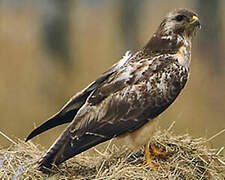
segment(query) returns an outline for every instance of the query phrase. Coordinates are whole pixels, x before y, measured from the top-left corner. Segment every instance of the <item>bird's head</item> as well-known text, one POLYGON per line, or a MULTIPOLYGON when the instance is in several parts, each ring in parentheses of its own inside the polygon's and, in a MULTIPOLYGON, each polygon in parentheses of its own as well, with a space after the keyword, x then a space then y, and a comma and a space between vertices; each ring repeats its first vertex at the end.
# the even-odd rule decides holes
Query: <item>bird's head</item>
POLYGON ((181 37, 192 38, 196 33, 197 29, 201 28, 200 27, 200 22, 198 18, 197 14, 189 10, 185 9, 177 9, 177 10, 170 12, 164 19, 160 25, 158 30, 157 33, 159 33, 162 35, 170 35, 175 34, 183 36, 181 37))

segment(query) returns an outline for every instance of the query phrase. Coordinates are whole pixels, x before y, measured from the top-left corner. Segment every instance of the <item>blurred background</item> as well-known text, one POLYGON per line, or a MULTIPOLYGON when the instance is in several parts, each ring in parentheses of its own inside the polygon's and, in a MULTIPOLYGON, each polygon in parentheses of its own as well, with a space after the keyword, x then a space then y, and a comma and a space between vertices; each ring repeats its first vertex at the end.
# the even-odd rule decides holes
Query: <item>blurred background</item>
MULTIPOLYGON (((144 46, 158 26, 162 19, 168 12, 177 8, 188 8, 198 13, 201 21, 202 28, 193 43, 191 75, 188 84, 182 93, 171 107, 159 117, 161 129, 167 128, 175 120, 174 131, 178 134, 188 133, 195 137, 204 137, 209 138, 225 128, 225 54, 224 50, 225 44, 225 0, 182 0, 166 0, 113 0, 89 0, 77 1, 47 0, 43 1, 27 0, 0 0, 0 119, 0 130, 10 137, 24 139, 33 129, 59 110, 70 97, 85 87, 124 55, 126 50, 138 50, 144 46)), ((66 126, 62 125, 37 137, 33 141, 45 147, 49 147, 66 126)), ((212 140, 213 147, 224 146, 225 133, 212 140)), ((11 144, 4 137, 0 135, 0 145, 7 146, 11 144)))

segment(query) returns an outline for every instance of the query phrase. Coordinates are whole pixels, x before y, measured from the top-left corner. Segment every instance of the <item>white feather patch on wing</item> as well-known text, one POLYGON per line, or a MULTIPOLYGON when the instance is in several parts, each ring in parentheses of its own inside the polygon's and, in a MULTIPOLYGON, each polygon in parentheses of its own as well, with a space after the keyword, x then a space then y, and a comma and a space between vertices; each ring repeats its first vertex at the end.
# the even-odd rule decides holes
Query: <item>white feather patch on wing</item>
POLYGON ((157 88, 161 91, 162 91, 164 95, 167 91, 168 85, 167 87, 167 83, 166 80, 167 82, 166 75, 167 77, 166 73, 163 72, 162 75, 161 79, 159 83, 157 83, 157 88))
POLYGON ((132 55, 131 51, 127 51, 123 57, 117 64, 116 68, 120 69, 122 67, 128 62, 132 55))

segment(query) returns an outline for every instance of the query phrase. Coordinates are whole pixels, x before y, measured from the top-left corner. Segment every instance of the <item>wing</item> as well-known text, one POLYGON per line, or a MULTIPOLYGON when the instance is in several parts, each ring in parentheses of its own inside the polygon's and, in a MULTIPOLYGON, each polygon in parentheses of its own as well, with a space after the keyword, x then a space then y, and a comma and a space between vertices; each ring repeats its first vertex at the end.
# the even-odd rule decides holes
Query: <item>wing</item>
POLYGON ((60 125, 71 122, 74 118, 77 113, 78 110, 83 106, 87 99, 90 95, 92 93, 107 79, 113 74, 120 68, 125 65, 132 55, 131 51, 127 51, 125 55, 120 61, 107 71, 104 73, 96 80, 92 83, 86 88, 84 90, 73 97, 65 104, 61 110, 51 117, 45 122, 31 132, 26 139, 26 141, 27 141, 40 134, 43 132, 48 130, 59 125, 60 125))
POLYGON ((80 109, 72 122, 64 132, 56 141, 39 162, 40 168, 45 167, 50 168, 52 163, 58 164, 100 143, 128 132, 132 132, 139 128, 165 110, 175 99, 185 84, 187 79, 187 72, 185 68, 178 65, 177 61, 172 58, 163 59, 161 55, 161 59, 152 59, 141 62, 131 63, 123 69, 116 73, 101 84, 87 99, 85 103, 80 109))

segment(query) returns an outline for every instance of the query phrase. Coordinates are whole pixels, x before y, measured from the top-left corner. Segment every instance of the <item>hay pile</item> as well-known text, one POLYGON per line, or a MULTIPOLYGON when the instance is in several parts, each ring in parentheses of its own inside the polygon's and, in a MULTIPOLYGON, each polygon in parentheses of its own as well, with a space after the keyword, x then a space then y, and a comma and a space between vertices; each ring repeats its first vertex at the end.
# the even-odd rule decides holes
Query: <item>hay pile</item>
POLYGON ((111 141, 107 145, 104 152, 99 152, 97 149, 95 155, 86 153, 77 156, 55 168, 53 173, 47 174, 43 174, 36 169, 36 163, 44 152, 39 146, 32 143, 33 142, 25 143, 23 141, 19 140, 8 148, 0 148, 0 179, 45 179, 49 177, 51 179, 161 179, 185 179, 189 180, 196 179, 225 179, 225 158, 222 154, 223 148, 217 149, 210 149, 206 139, 200 138, 196 139, 186 134, 184 135, 178 136, 167 130, 156 132, 151 142, 165 151, 171 151, 172 153, 166 157, 154 157, 155 163, 159 165, 158 170, 153 170, 144 164, 144 157, 142 148, 135 152, 131 152, 127 150, 120 151, 111 141))

